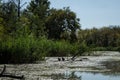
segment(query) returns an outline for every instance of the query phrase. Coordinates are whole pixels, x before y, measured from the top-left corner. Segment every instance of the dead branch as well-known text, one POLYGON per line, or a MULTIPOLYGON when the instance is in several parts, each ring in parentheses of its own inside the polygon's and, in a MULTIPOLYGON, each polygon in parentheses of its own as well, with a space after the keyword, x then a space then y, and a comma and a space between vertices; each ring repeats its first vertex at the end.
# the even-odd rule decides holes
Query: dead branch
POLYGON ((24 79, 24 75, 20 76, 12 75, 14 74, 5 73, 6 67, 6 65, 4 65, 4 67, 1 73, 0 72, 0 77, 6 77, 18 79, 24 79))
POLYGON ((10 74, 4 74, 0 75, 0 77, 6 77, 18 79, 24 79, 24 75, 20 76, 18 76, 10 74))
POLYGON ((79 53, 77 52, 72 56, 71 60, 74 61, 75 60, 77 55, 79 55, 79 53))
POLYGON ((0 74, 1 75, 4 73, 6 69, 6 65, 4 65, 4 67, 1 73, 0 74))

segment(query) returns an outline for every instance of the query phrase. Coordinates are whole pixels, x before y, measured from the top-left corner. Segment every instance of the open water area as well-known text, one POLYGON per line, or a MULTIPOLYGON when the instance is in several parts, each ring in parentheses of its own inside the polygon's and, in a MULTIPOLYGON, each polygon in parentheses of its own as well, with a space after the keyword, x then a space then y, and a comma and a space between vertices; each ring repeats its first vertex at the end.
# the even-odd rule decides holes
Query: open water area
MULTIPOLYGON (((89 56, 80 56, 75 59, 75 61, 70 60, 71 57, 64 57, 65 59, 65 61, 58 61, 58 57, 46 57, 46 60, 44 61, 38 61, 34 63, 28 64, 6 64, 5 63, 6 67, 5 73, 7 73, 15 75, 24 75, 24 80, 120 80, 120 54, 119 52, 115 52, 106 51, 102 52, 97 52, 93 55, 89 56)), ((3 77, 0 77, 0 80, 19 80, 17 79, 3 77)), ((2 71, 4 64, 1 64, 0 67, 0 71, 2 71)))

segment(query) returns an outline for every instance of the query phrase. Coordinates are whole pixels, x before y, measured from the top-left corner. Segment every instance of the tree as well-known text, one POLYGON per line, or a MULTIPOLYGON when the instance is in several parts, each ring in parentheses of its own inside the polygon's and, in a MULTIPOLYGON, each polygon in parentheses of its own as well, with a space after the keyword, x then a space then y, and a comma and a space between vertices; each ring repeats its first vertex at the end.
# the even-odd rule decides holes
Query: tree
POLYGON ((77 17, 76 19, 76 14, 69 9, 69 7, 62 9, 57 9, 59 10, 55 9, 52 9, 50 10, 48 18, 46 20, 46 27, 48 31, 48 37, 54 39, 61 39, 61 35, 66 34, 67 31, 68 34, 66 35, 69 35, 72 41, 73 40, 77 37, 76 36, 75 33, 77 29, 80 29, 79 19, 77 17))
POLYGON ((3 23, 2 12, 2 2, 1 1, 3 0, 0 0, 0 41, 4 34, 4 27, 3 25, 4 21, 3 23))
POLYGON ((26 11, 28 15, 31 15, 29 16, 28 17, 30 21, 30 27, 31 31, 35 34, 36 37, 44 36, 46 34, 45 29, 45 20, 48 15, 48 13, 50 2, 47 0, 33 0, 29 3, 31 4, 28 6, 26 11))
POLYGON ((21 0, 11 0, 17 8, 17 16, 19 20, 21 13, 21 8, 28 2, 26 2, 22 4, 21 0))
POLYGON ((10 1, 3 3, 2 4, 1 11, 1 15, 0 15, 2 18, 3 19, 3 23, 2 23, 4 27, 5 31, 5 33, 9 35, 13 35, 13 34, 16 30, 17 14, 17 8, 13 1, 11 0, 10 1))
POLYGON ((95 47, 105 47, 109 49, 110 51, 111 49, 111 47, 118 47, 120 43, 120 27, 118 26, 110 26, 108 27, 103 27, 99 29, 94 28, 92 29, 80 30, 78 34, 78 39, 80 40, 78 40, 80 43, 84 41, 85 41, 85 42, 88 46, 95 47))
POLYGON ((16 32, 22 28, 20 27, 23 27, 20 19, 21 17, 20 18, 21 14, 21 11, 22 13, 21 8, 27 3, 22 4, 21 0, 8 0, 4 2, 3 1, 0 5, 1 5, 0 11, 1 9, 0 14, 0 16, 2 20, 2 26, 3 24, 5 34, 14 37, 12 36, 17 36, 16 32))

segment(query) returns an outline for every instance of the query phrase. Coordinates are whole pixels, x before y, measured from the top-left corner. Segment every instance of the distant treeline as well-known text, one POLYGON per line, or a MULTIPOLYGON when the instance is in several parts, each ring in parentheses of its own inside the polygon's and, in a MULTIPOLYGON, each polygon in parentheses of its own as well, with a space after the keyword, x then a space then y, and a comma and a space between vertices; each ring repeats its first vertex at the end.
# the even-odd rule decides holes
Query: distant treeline
POLYGON ((88 51, 95 50, 113 50, 117 51, 120 50, 120 26, 104 27, 100 29, 95 29, 97 28, 83 30, 81 29, 80 20, 73 11, 71 11, 69 7, 64 7, 66 8, 60 9, 50 8, 50 2, 47 0, 33 0, 29 3, 25 9, 22 9, 24 3, 20 2, 23 0, 7 0, 9 1, 0 0, 0 63, 26 63, 33 62, 39 60, 43 60, 47 56, 73 56, 77 54, 79 55, 83 55, 83 53, 88 51))
POLYGON ((99 29, 95 28, 91 29, 82 30, 78 32, 78 41, 79 43, 83 42, 88 46, 91 48, 97 48, 94 50, 120 50, 120 26, 110 26, 108 27, 104 27, 99 29))

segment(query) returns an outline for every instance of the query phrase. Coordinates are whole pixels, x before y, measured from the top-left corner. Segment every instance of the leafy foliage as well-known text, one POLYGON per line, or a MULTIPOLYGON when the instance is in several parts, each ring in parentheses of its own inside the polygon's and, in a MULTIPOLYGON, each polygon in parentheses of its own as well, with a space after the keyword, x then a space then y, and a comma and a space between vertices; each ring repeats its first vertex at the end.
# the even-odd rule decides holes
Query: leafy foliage
POLYGON ((52 9, 50 10, 48 18, 46 20, 46 27, 48 30, 48 36, 51 40, 52 37, 52 39, 56 39, 67 38, 68 35, 71 39, 72 40, 74 40, 76 37, 75 33, 78 28, 79 30, 80 26, 79 21, 76 17, 76 14, 73 12, 69 10, 71 9, 67 8, 63 8, 65 9, 58 9, 60 10, 52 9), (64 33, 67 33, 67 36, 63 36, 64 33))
POLYGON ((45 24, 45 20, 47 16, 49 8, 50 2, 47 0, 33 0, 29 3, 31 4, 27 7, 26 11, 28 11, 25 13, 28 13, 26 14, 30 16, 28 18, 30 22, 30 28, 32 32, 36 37, 40 37, 46 34, 45 29, 46 29, 45 24))
MULTIPOLYGON (((24 63, 33 62, 37 60, 42 60, 46 57, 44 56, 64 56, 73 55, 77 51, 79 47, 77 45, 71 44, 65 41, 55 41, 49 40, 45 38, 38 39, 29 37, 20 37, 16 39, 10 38, 8 40, 4 41, 0 41, 0 63, 24 63)), ((83 48, 82 47, 80 51, 82 51, 83 48)))
POLYGON ((104 27, 100 29, 95 29, 97 28, 82 30, 80 29, 80 25, 79 20, 74 12, 69 9, 71 8, 67 7, 62 9, 56 9, 54 8, 50 9, 50 2, 47 0, 32 0, 29 5, 25 9, 21 10, 21 0, 9 0, 5 2, 2 1, 4 0, 0 0, 0 63, 24 63, 33 62, 39 60, 43 60, 47 56, 68 56, 83 55, 85 51, 94 50, 115 50, 120 51, 120 26, 104 27))
POLYGON ((13 2, 12 1, 8 1, 10 2, 2 3, 2 6, 0 10, 1 10, 0 14, 1 13, 2 20, 3 18, 3 23, 2 24, 4 27, 6 34, 10 34, 8 35, 13 34, 13 31, 14 33, 16 29, 15 25, 17 24, 15 24, 17 20, 17 11, 16 13, 17 8, 13 2))
MULTIPOLYGON (((87 45, 93 48, 98 47, 99 47, 100 51, 101 49, 104 50, 112 50, 113 47, 119 47, 120 45, 120 26, 113 26, 111 27, 104 27, 100 29, 93 28, 93 29, 79 31, 79 37, 78 35, 79 42, 80 42, 84 41, 87 45), (104 48, 106 49, 103 49, 104 48)), ((113 50, 115 50, 114 48, 113 50)))

